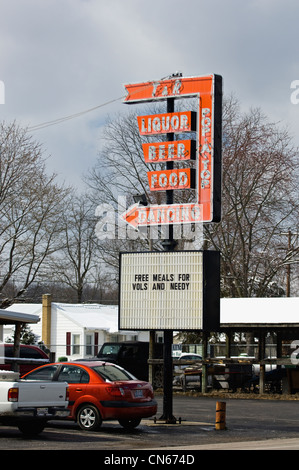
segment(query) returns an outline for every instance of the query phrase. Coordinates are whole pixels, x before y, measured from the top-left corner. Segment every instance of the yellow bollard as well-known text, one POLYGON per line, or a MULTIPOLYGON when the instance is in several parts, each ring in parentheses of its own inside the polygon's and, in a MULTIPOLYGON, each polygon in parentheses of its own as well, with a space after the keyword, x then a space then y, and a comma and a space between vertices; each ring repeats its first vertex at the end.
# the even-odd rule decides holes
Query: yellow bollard
POLYGON ((216 414, 215 429, 218 430, 222 430, 226 429, 226 402, 216 402, 216 414))

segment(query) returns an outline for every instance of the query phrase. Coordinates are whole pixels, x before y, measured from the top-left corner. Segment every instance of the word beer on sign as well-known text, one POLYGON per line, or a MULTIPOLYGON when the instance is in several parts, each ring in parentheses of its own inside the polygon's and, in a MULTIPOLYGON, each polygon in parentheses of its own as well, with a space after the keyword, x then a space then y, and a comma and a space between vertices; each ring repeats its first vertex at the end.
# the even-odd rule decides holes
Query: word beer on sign
POLYGON ((149 183, 150 189, 151 191, 166 190, 183 189, 194 188, 195 184, 195 177, 194 170, 189 168, 183 169, 175 169, 169 170, 153 171, 147 172, 149 183))
POLYGON ((158 163, 170 161, 177 161, 194 160, 196 157, 196 142, 193 140, 182 140, 178 141, 151 143, 146 143, 142 145, 145 161, 147 163, 158 163))
POLYGON ((181 112, 169 113, 145 116, 138 116, 137 118, 139 129, 140 135, 151 135, 156 134, 171 133, 190 132, 196 130, 196 113, 191 111, 186 112, 181 112))

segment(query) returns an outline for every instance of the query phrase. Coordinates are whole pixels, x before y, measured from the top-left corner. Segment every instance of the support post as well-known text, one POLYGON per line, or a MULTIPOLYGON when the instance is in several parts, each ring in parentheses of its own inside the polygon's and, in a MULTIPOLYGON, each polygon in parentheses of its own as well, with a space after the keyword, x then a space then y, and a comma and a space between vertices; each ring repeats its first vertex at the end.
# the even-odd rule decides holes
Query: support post
POLYGON ((216 412, 215 429, 218 430, 225 430, 226 428, 226 402, 216 402, 216 412))
POLYGON ((202 393, 206 393, 207 391, 208 376, 207 371, 207 364, 204 363, 207 357, 208 341, 208 336, 209 336, 207 332, 203 331, 202 336, 202 344, 203 342, 202 355, 203 362, 202 365, 202 374, 201 389, 202 393))
MULTIPOLYGON (((22 324, 19 322, 18 321, 15 325, 14 341, 13 352, 13 357, 15 358, 20 357, 20 342, 21 330, 22 324)), ((15 372, 19 372, 19 364, 16 362, 14 362, 13 365, 13 371, 15 372)))
POLYGON ((232 334, 233 333, 229 332, 227 333, 226 334, 226 358, 230 358, 231 356, 231 346, 232 338, 232 334))
MULTIPOLYGON (((154 351, 155 335, 155 331, 153 330, 150 331, 149 342, 149 360, 154 359, 154 351)), ((153 364, 149 364, 149 370, 148 379, 150 383, 154 386, 154 366, 153 364)))
MULTIPOLYGON (((164 357, 163 398, 163 413, 160 419, 165 420, 167 424, 172 424, 176 423, 176 419, 173 415, 173 398, 172 393, 173 371, 172 351, 173 331, 171 330, 164 330, 164 348, 163 353, 164 357)), ((162 242, 163 247, 165 251, 174 251, 176 243, 173 237, 173 225, 168 225, 168 238, 162 242)), ((167 98, 167 113, 171 113, 174 112, 174 98, 167 98)), ((173 204, 173 190, 166 190, 166 200, 167 204, 173 204)), ((167 134, 167 141, 174 141, 174 134, 172 133, 167 134)), ((173 162, 167 162, 166 165, 167 169, 173 169, 173 162)))
POLYGON ((265 333, 266 332, 262 331, 259 336, 259 342, 258 357, 260 366, 259 385, 259 393, 262 394, 265 392, 265 364, 260 363, 265 357, 265 333))
POLYGON ((164 330, 164 365, 163 388, 163 414, 160 419, 163 420, 168 424, 176 424, 176 419, 173 415, 173 399, 172 392, 173 372, 172 349, 173 334, 172 330, 164 330))
POLYGON ((50 348, 51 346, 51 306, 52 298, 51 294, 43 294, 42 297, 42 340, 47 347, 50 348))

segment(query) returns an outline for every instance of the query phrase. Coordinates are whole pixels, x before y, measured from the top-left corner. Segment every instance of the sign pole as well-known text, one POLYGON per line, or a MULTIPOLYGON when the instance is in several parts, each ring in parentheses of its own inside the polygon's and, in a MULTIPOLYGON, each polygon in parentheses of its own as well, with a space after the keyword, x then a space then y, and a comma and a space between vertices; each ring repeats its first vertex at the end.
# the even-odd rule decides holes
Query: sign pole
MULTIPOLYGON (((169 252, 166 257, 174 260, 179 252, 175 251, 177 243, 174 239, 174 224, 216 222, 221 221, 221 166, 222 76, 213 74, 202 77, 183 77, 179 74, 175 74, 168 78, 155 81, 125 85, 127 95, 124 102, 129 104, 159 100, 167 100, 167 113, 137 117, 139 131, 142 136, 167 134, 167 143, 152 142, 142 145, 146 163, 160 163, 166 160, 166 170, 148 171, 148 175, 150 191, 166 191, 166 204, 160 204, 144 207, 134 204, 121 217, 134 227, 157 225, 167 225, 168 233, 162 243, 164 252, 169 252), (196 97, 198 101, 198 113, 187 111, 183 113, 174 112, 174 100, 185 97, 196 97), (174 203, 173 190, 196 188, 196 199, 195 203, 181 204, 174 203), (178 162, 193 159, 197 161, 196 168, 174 168, 173 160, 178 162), (175 140, 175 135, 197 130, 197 140, 175 140)), ((172 393, 173 371, 172 350, 173 332, 176 328, 174 322, 169 323, 168 313, 163 317, 165 306, 162 302, 155 310, 155 321, 164 332, 164 379, 163 414, 160 419, 172 424, 177 422, 172 413, 172 393)), ((220 310, 219 273, 218 253, 216 261, 214 254, 208 255, 217 264, 215 274, 212 270, 214 263, 207 267, 205 261, 208 257, 207 252, 202 255, 202 276, 204 280, 199 291, 201 304, 201 329, 206 329, 213 324, 211 313, 215 311, 219 323, 220 310)), ((170 282, 170 290, 181 288, 180 276, 184 273, 177 273, 178 282, 172 282, 176 273, 160 273, 163 282, 154 283, 144 268, 140 273, 134 273, 134 278, 131 286, 135 294, 146 294, 151 284, 153 290, 164 290, 165 283, 170 282)), ((132 305, 132 312, 127 306, 123 309, 133 315, 137 309, 132 305)), ((174 305, 172 314, 173 318, 179 313, 174 305)), ((138 325, 138 319, 133 319, 130 324, 138 325)), ((158 263, 151 252, 152 263, 158 263)), ((190 289, 196 288, 192 281, 190 289)), ((181 317, 179 323, 182 330, 181 317)), ((186 288, 190 288, 188 282, 186 288)))
MULTIPOLYGON (((172 387, 173 377, 173 367, 172 352, 173 334, 173 330, 164 330, 164 339, 163 356, 164 362, 163 385, 163 413, 160 419, 165 421, 169 424, 176 424, 176 419, 173 415, 173 391, 172 387)), ((173 237, 173 225, 171 224, 167 226, 169 231, 168 234, 168 239, 164 240, 162 244, 165 251, 173 251, 177 243, 176 242, 173 237)), ((167 98, 167 113, 174 113, 174 98, 167 98)), ((173 190, 166 190, 166 204, 173 204, 173 190)), ((169 161, 165 164, 168 170, 173 170, 173 161, 169 161)), ((174 135, 172 132, 167 135, 167 141, 174 141, 174 135)))

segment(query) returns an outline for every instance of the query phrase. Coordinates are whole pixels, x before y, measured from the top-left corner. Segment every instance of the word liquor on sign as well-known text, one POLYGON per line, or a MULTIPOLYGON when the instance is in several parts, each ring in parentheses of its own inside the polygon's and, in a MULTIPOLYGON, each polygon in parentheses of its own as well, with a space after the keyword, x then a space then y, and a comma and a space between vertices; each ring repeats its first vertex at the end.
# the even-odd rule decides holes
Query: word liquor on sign
POLYGON ((146 116, 141 116, 137 117, 139 127, 139 131, 141 135, 148 135, 168 133, 173 133, 190 132, 196 130, 196 113, 190 111, 188 112, 182 112, 161 114, 146 116))

